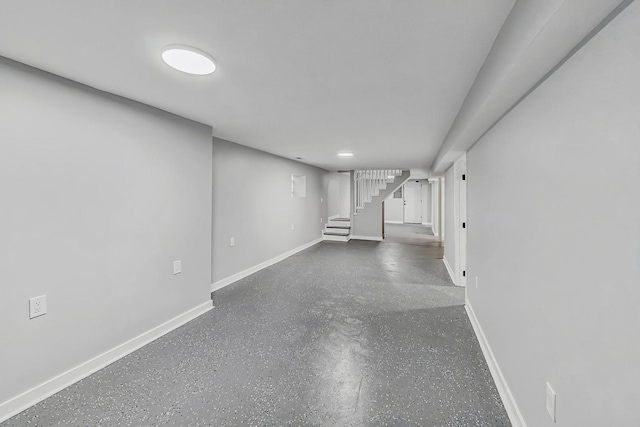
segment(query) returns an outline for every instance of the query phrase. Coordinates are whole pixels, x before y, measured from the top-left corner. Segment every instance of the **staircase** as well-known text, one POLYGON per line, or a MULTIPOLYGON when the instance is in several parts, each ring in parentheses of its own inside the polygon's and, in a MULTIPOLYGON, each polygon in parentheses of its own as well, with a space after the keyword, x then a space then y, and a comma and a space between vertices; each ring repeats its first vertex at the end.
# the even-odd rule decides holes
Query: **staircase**
MULTIPOLYGON (((379 195, 381 190, 385 190, 388 183, 394 183, 396 177, 404 175, 402 170, 355 170, 353 175, 354 179, 354 214, 357 215, 358 210, 364 209, 366 203, 372 202, 373 198, 379 195)), ((348 242, 351 237, 351 220, 348 218, 333 218, 326 224, 323 233, 323 240, 331 241, 348 242)))
POLYGON ((349 218, 333 218, 326 224, 323 233, 323 239, 327 241, 331 241, 348 242, 350 239, 351 222, 349 218))
POLYGON ((396 177, 402 175, 403 171, 401 170, 356 170, 354 174, 354 185, 355 195, 354 199, 355 203, 355 212, 365 207, 365 203, 370 203, 373 199, 373 197, 378 196, 380 191, 386 189, 387 183, 393 183, 396 177))

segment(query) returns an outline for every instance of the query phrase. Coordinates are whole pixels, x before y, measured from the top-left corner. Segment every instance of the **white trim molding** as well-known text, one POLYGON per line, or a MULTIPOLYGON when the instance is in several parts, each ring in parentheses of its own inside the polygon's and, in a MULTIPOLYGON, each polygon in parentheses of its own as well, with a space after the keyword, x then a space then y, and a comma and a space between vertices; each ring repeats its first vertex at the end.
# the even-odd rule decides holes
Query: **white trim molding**
POLYGON ((465 309, 473 328, 492 376, 509 418, 513 427, 527 427, 520 411, 514 397, 511 392, 507 382, 503 375, 479 322, 468 299, 465 299, 465 309))
POLYGON ((211 292, 213 292, 223 288, 235 282, 259 271, 285 259, 324 240, 322 236, 312 241, 291 250, 266 261, 227 277, 215 282, 211 284, 211 292))
POLYGON ((7 420, 39 402, 83 379, 144 346, 212 309, 212 301, 209 300, 136 337, 105 352, 23 393, 0 404, 0 422, 7 420))
POLYGON ((447 259, 443 256, 442 260, 446 268, 453 283, 457 286, 456 279, 455 275, 447 259))
POLYGON ((433 224, 430 222, 426 223, 428 222, 422 222, 422 225, 425 226, 433 227, 433 224))
POLYGON ((404 224, 404 222, 403 221, 399 221, 385 220, 385 223, 392 224, 404 224))
POLYGON ((382 242, 384 238, 380 237, 368 236, 362 236, 352 235, 351 238, 353 240, 360 240, 375 241, 382 242))

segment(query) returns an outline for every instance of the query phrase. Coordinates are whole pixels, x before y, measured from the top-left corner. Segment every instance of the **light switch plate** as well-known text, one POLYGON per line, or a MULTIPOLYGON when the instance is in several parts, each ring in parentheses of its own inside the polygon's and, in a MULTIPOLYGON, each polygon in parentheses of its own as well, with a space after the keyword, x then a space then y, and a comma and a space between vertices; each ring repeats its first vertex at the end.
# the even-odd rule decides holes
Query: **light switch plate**
POLYGON ((173 264, 173 274, 175 275, 181 273, 181 260, 175 260, 173 264))
POLYGON ((235 245, 235 239, 234 237, 230 237, 229 242, 229 246, 232 247, 235 245))
POLYGON ((556 393, 548 382, 546 384, 546 407, 547 411, 555 424, 556 420, 556 393))
POLYGON ((46 314, 47 310, 46 299, 46 295, 39 296, 29 299, 29 318, 32 319, 46 314))

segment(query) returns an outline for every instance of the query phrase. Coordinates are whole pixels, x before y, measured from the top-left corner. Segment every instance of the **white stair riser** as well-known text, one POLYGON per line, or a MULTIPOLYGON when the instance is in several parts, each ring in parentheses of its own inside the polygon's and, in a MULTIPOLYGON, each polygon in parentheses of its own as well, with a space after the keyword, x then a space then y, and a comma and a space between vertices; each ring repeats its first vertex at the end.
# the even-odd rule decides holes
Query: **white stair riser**
POLYGON ((329 226, 334 226, 351 227, 351 222, 349 221, 334 221, 330 220, 326 225, 329 226))
POLYGON ((344 236, 328 235, 324 235, 323 239, 327 241, 331 241, 346 242, 350 240, 350 236, 344 236))
POLYGON ((333 233, 344 235, 346 235, 350 234, 350 229, 332 228, 326 228, 325 227, 324 232, 333 233))

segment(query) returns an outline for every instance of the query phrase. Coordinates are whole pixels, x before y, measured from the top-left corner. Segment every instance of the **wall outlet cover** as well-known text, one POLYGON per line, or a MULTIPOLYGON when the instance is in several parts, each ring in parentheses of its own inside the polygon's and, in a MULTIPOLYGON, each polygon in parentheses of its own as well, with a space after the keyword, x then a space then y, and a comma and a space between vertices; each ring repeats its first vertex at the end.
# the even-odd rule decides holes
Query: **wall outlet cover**
POLYGON ((233 247, 235 244, 235 239, 234 237, 230 237, 229 242, 230 247, 233 247))
POLYGON ((39 296, 29 299, 29 318, 32 319, 43 315, 47 313, 46 295, 39 296))
POLYGON ((173 264, 173 274, 175 275, 181 273, 181 260, 175 260, 173 264))

